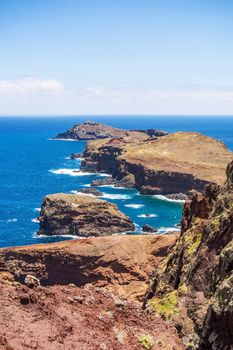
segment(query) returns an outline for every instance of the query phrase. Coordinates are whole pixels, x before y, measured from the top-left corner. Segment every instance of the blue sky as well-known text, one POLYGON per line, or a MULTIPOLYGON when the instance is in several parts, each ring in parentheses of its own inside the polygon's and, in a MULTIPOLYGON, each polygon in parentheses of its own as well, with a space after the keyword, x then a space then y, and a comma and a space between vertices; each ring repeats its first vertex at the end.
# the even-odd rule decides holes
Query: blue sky
POLYGON ((185 0, 116 0, 0 0, 0 114, 132 114, 233 114, 233 2, 229 0, 185 0))

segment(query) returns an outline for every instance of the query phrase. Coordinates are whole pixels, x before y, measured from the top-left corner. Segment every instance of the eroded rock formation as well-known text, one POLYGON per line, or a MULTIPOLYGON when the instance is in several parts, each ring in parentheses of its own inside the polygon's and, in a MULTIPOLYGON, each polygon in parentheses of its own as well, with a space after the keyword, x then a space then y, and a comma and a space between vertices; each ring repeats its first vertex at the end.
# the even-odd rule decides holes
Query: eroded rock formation
POLYGON ((107 288, 108 290, 134 300, 142 298, 145 293, 147 287, 148 277, 151 273, 153 269, 166 255, 170 247, 175 241, 178 236, 174 234, 166 235, 119 235, 108 237, 89 238, 82 240, 74 240, 50 244, 44 244, 25 247, 0 250, 0 270, 12 273, 18 281, 23 282, 27 275, 32 275, 39 279, 40 283, 45 286, 57 284, 66 285, 71 283, 77 286, 82 287, 90 283, 95 286, 107 288))
POLYGON ((129 231, 134 231, 135 227, 131 219, 118 210, 116 205, 97 198, 93 196, 84 195, 66 194, 54 194, 46 196, 43 201, 39 220, 40 222, 40 228, 38 234, 43 235, 76 235, 81 237, 96 236, 102 236, 129 231))

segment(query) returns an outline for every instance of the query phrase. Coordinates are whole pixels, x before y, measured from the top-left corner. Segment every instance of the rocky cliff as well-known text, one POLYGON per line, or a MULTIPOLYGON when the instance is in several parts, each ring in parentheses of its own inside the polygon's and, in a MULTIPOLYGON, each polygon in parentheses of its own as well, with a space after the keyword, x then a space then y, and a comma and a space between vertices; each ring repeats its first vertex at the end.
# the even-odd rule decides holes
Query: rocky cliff
POLYGON ((125 138, 120 140, 112 139, 100 140, 89 142, 84 153, 85 158, 80 166, 82 170, 90 171, 107 172, 112 174, 113 178, 128 187, 136 187, 144 194, 163 194, 182 193, 189 194, 194 190, 203 191, 206 184, 211 183, 223 184, 225 177, 225 168, 228 162, 232 160, 233 156, 232 152, 221 142, 198 133, 186 132, 178 132, 173 134, 161 137, 154 140, 140 140, 136 138, 132 140, 125 138))
POLYGON ((233 222, 233 161, 227 166, 227 182, 222 186, 209 185, 206 189, 205 194, 195 194, 192 199, 185 203, 182 224, 182 233, 164 261, 155 269, 154 276, 151 282, 151 287, 148 291, 145 304, 147 308, 153 310, 164 318, 175 324, 186 345, 187 349, 213 350, 218 349, 231 350, 233 345, 233 222))
POLYGON ((165 235, 119 235, 108 237, 89 238, 81 240, 73 240, 51 244, 34 245, 26 247, 6 249, 0 250, 0 270, 12 273, 17 280, 23 282, 27 274, 32 275, 38 278, 41 284, 45 286, 57 284, 66 285, 71 283, 81 287, 91 283, 92 285, 105 288, 112 292, 115 292, 132 300, 141 299, 146 292, 148 277, 152 272, 154 267, 165 257, 170 247, 175 241, 178 236, 174 234, 169 234, 165 235))
POLYGON ((120 139, 120 138, 129 136, 131 134, 135 135, 140 138, 144 139, 154 137, 158 137, 166 135, 167 133, 163 131, 154 129, 142 130, 128 131, 121 129, 112 127, 104 124, 91 121, 87 121, 82 124, 77 124, 63 133, 59 133, 54 139, 67 139, 82 140, 82 141, 99 139, 112 138, 120 139))
POLYGON ((38 234, 43 235, 76 235, 81 237, 96 236, 102 236, 129 231, 134 231, 135 226, 128 217, 118 210, 117 206, 113 204, 97 198, 93 196, 68 194, 52 194, 45 197, 42 204, 39 220, 40 222, 40 228, 38 234))

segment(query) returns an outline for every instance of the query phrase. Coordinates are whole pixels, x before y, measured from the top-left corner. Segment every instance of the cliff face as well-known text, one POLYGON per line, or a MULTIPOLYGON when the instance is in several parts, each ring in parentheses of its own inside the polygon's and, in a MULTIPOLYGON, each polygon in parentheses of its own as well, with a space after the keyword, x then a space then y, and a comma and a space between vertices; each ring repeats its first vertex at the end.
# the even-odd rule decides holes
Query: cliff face
POLYGON ((118 209, 116 205, 110 203, 91 196, 85 195, 59 194, 54 194, 45 196, 42 204, 40 216, 40 228, 38 234, 43 235, 76 235, 81 237, 94 236, 101 236, 128 231, 133 231, 135 227, 131 220, 121 212, 118 209))
POLYGON ((104 124, 91 121, 87 121, 82 124, 78 124, 69 129, 65 133, 60 133, 54 138, 59 139, 68 139, 81 140, 85 141, 86 140, 90 140, 110 138, 116 138, 118 139, 124 137, 128 137, 132 133, 143 139, 151 137, 158 137, 166 135, 167 133, 163 131, 154 129, 144 130, 131 131, 127 131, 122 129, 112 127, 104 124))
POLYGON ((222 186, 208 186, 204 195, 196 194, 185 204, 182 223, 182 231, 181 235, 171 250, 168 256, 156 270, 146 297, 147 307, 152 309, 156 312, 175 323, 186 344, 188 349, 221 349, 228 350, 232 349, 233 339, 233 309, 232 305, 233 287, 233 172, 233 162, 227 166, 227 182, 222 186))
POLYGON ((197 133, 183 132, 173 134, 164 136, 155 140, 140 140, 136 138, 130 140, 125 138, 118 140, 112 139, 93 141, 87 144, 84 154, 84 160, 81 165, 81 170, 107 172, 111 174, 116 180, 124 183, 130 187, 136 187, 144 194, 161 194, 184 193, 189 194, 194 190, 203 191, 206 184, 211 183, 223 184, 225 177, 225 168, 228 162, 232 160, 233 155, 226 147, 223 143, 211 138, 197 133))
POLYGON ((55 350, 79 349, 86 350, 104 350, 108 349, 117 350, 129 349, 140 350, 145 349, 162 350, 183 350, 183 345, 174 328, 166 324, 158 315, 145 313, 136 300, 140 300, 145 292, 148 276, 151 272, 153 267, 163 260, 169 249, 176 239, 177 235, 145 236, 119 236, 91 238, 63 242, 52 244, 46 244, 0 250, 0 349, 5 350, 15 349, 20 350, 28 349, 55 350))
POLYGON ((81 240, 74 240, 50 244, 46 244, 17 248, 0 250, 0 271, 4 271, 12 273, 18 281, 23 282, 26 275, 32 275, 37 277, 44 286, 59 284, 62 285, 74 284, 79 287, 83 287, 87 284, 105 288, 112 292, 117 293, 130 299, 141 299, 146 292, 148 277, 152 272, 153 268, 165 257, 171 245, 175 242, 177 235, 168 234, 170 235, 153 235, 149 236, 145 235, 119 235, 108 237, 89 238, 81 240))

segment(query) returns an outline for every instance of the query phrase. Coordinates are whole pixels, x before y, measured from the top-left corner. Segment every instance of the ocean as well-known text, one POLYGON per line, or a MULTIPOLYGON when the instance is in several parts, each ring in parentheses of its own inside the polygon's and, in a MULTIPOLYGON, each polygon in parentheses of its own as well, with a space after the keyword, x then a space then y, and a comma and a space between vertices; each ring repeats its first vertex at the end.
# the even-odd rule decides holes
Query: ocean
MULTIPOLYGON (((197 131, 223 141, 233 151, 233 117, 167 116, 134 116, 122 117, 110 116, 102 117, 92 116, 88 117, 0 117, 0 247, 4 247, 61 241, 69 238, 61 237, 39 237, 35 235, 38 229, 37 219, 42 199, 46 194, 62 192, 71 193, 89 185, 92 181, 100 176, 86 173, 77 176, 72 170, 80 168, 80 160, 72 160, 68 158, 71 153, 81 152, 85 146, 84 142, 57 141, 50 139, 59 132, 63 132, 76 123, 81 123, 87 119, 101 122, 124 129, 136 129, 157 128, 171 132, 180 131, 197 131)), ((148 196, 143 196, 133 189, 129 189, 106 187, 100 187, 105 199, 117 204, 121 210, 133 220, 136 225, 136 234, 140 232, 143 225, 148 224, 157 228, 161 234, 170 230, 178 229, 176 225, 180 222, 182 213, 182 203, 166 200, 162 197, 148 196)))

